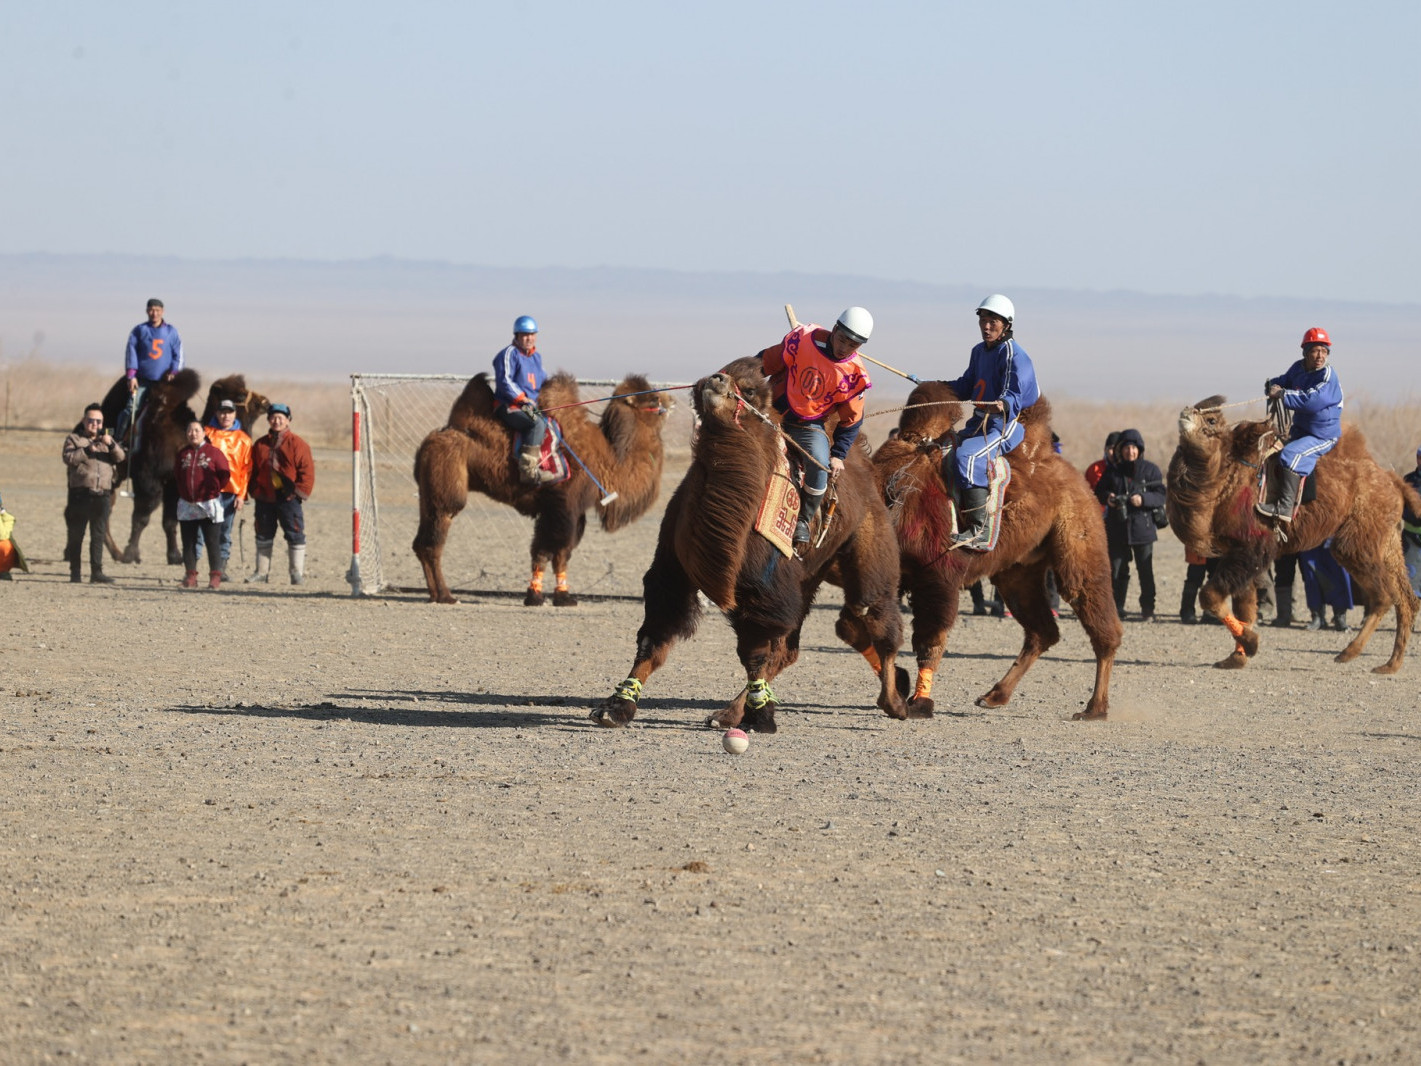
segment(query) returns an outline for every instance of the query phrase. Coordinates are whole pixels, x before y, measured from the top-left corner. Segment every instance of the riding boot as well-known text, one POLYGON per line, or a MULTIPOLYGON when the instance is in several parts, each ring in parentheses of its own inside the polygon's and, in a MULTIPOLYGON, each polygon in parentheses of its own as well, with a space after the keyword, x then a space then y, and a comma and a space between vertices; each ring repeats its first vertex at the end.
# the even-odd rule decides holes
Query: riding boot
POLYGON ((69 579, 71 583, 82 583, 81 566, 76 552, 70 562, 70 577, 69 579))
POLYGON ((103 572, 104 547, 103 542, 91 540, 90 561, 90 582, 97 584, 114 584, 114 579, 103 572))
POLYGON ((1284 522, 1291 522, 1302 481, 1300 475, 1285 466, 1279 466, 1278 471, 1279 488, 1276 502, 1265 507, 1265 512, 1284 522))
POLYGON ((1273 627, 1284 628, 1291 626, 1293 619, 1293 607, 1292 598, 1293 588, 1291 584, 1279 584, 1275 587, 1276 609, 1276 616, 1271 624, 1273 627))
POLYGON ((520 479, 524 484, 537 484, 540 480, 540 456, 538 447, 529 445, 524 447, 520 450, 518 463, 520 479))
POLYGON ((274 544, 274 540, 265 540, 257 539, 256 544, 256 571, 244 579, 244 583, 268 583, 274 544))
POLYGON ((294 585, 301 585, 304 581, 304 560, 307 546, 303 545, 288 545, 290 583, 294 585))
POLYGON ((1324 621, 1323 614, 1319 611, 1312 611, 1310 620, 1307 624, 1305 628, 1310 631, 1315 631, 1319 630, 1323 627, 1324 621))
POLYGON ((954 548, 961 547, 973 550, 986 550, 988 518, 986 509, 989 493, 986 487, 968 487, 961 490, 958 507, 959 531, 953 538, 949 547, 954 548))
POLYGON ((1347 613, 1344 609, 1340 611, 1334 609, 1333 624, 1332 622, 1333 629, 1340 632, 1348 632, 1347 613))
POLYGON ((810 543, 810 525, 820 509, 823 499, 823 494, 813 495, 806 493, 802 497, 801 507, 795 529, 793 543, 796 548, 810 543))

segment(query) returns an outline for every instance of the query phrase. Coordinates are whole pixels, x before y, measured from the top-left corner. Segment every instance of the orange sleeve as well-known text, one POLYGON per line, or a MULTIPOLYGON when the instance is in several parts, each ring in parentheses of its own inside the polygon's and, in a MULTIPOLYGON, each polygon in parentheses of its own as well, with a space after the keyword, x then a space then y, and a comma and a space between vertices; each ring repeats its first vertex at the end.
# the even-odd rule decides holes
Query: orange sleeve
POLYGON ((784 358, 784 346, 783 341, 774 346, 763 350, 759 354, 762 366, 762 371, 767 377, 786 371, 786 364, 784 358))

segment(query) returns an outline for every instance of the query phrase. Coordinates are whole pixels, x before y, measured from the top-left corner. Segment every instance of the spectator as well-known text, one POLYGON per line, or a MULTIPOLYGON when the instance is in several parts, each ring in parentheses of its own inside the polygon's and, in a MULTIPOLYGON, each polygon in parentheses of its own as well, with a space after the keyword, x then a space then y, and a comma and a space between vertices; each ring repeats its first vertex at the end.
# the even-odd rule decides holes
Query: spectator
MULTIPOLYGON (((1404 552, 1413 592, 1421 597, 1421 515, 1417 514, 1407 507, 1403 516, 1403 530, 1402 535, 1404 552)), ((1421 494, 1421 446, 1416 453, 1416 469, 1404 476, 1404 480, 1421 494)))
POLYGON ((13 536, 15 524, 15 516, 6 510, 2 498, 0 498, 0 580, 13 580, 11 570, 18 569, 25 574, 29 572, 28 562, 13 536))
POLYGON ((250 493, 255 502, 256 570, 246 581, 268 582, 276 532, 279 523, 287 541, 290 581, 295 586, 303 583, 306 538, 304 528, 303 501, 310 498, 315 482, 314 462, 309 446, 290 429, 291 409, 286 404, 272 404, 267 411, 268 433, 253 442, 250 493))
POLYGON ((1347 631, 1347 613, 1354 605, 1353 591, 1350 575, 1335 559, 1330 550, 1332 541, 1330 537, 1321 546, 1298 553, 1297 560, 1302 574, 1305 594, 1311 617, 1306 629, 1319 630, 1326 624, 1325 607, 1332 607, 1332 627, 1339 631, 1347 631))
POLYGON ((1154 615, 1156 592, 1152 563, 1152 551, 1158 532, 1151 512, 1165 504, 1165 486, 1159 468, 1144 458, 1144 441, 1138 430, 1128 429, 1122 432, 1116 447, 1116 462, 1106 470, 1095 489, 1097 497, 1106 507, 1105 521, 1117 610, 1123 619, 1130 576, 1129 564, 1132 554, 1139 574, 1141 621, 1151 621, 1154 615))
POLYGON ((80 565, 82 541, 87 526, 90 538, 91 583, 110 584, 115 580, 103 573, 103 557, 111 507, 111 497, 115 482, 114 467, 126 458, 125 450, 104 427, 102 407, 95 402, 86 408, 82 422, 63 442, 62 456, 68 471, 68 498, 65 514, 68 535, 66 553, 70 568, 70 582, 81 582, 80 565))
POLYGON ((1298 561, 1298 553, 1287 553, 1277 557, 1274 564, 1274 587, 1276 602, 1276 614, 1271 626, 1281 628, 1289 628, 1293 621, 1293 593, 1298 561))
POLYGON ((231 471, 226 455, 207 440, 203 424, 194 418, 186 427, 187 445, 179 451, 173 468, 178 495, 177 514, 180 523, 185 571, 183 588, 196 588, 198 579, 196 543, 199 532, 205 540, 210 564, 209 589, 218 589, 221 583, 220 542, 223 508, 220 497, 231 471))
MULTIPOLYGON (((247 494, 252 464, 252 443, 248 431, 238 420, 235 403, 231 400, 222 400, 211 423, 207 428, 207 439, 225 455, 230 467, 230 474, 220 496, 223 509, 220 548, 220 569, 223 581, 230 580, 227 569, 231 548, 232 528, 237 514, 242 508, 247 494)), ((202 553, 202 543, 197 544, 199 560, 202 553)))
POLYGON ((1106 438, 1102 457, 1088 466, 1084 473, 1085 478, 1090 487, 1094 490, 1107 469, 1114 461, 1115 448, 1121 435, 1118 431, 1112 431, 1106 438))

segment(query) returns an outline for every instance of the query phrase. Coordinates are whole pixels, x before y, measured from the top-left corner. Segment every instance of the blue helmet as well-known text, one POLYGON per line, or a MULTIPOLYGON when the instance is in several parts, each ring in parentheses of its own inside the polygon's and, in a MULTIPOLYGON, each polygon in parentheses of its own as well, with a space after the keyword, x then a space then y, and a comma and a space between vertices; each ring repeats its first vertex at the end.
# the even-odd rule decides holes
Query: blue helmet
POLYGON ((524 315, 517 318, 514 323, 513 330, 514 334, 536 334, 538 331, 538 325, 535 319, 530 316, 524 315))

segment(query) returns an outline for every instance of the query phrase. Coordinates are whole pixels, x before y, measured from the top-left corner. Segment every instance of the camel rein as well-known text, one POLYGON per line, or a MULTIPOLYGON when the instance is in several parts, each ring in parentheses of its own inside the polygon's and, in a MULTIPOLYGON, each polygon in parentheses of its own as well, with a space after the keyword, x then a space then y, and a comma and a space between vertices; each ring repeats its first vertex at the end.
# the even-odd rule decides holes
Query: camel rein
MULTIPOLYGON (((653 395, 664 392, 693 388, 695 385, 681 385, 616 395, 575 402, 551 407, 540 407, 539 410, 545 413, 597 403, 648 395, 653 395)), ((663 413, 670 410, 659 405, 653 406, 639 407, 638 409, 644 412, 658 411, 663 413)))

